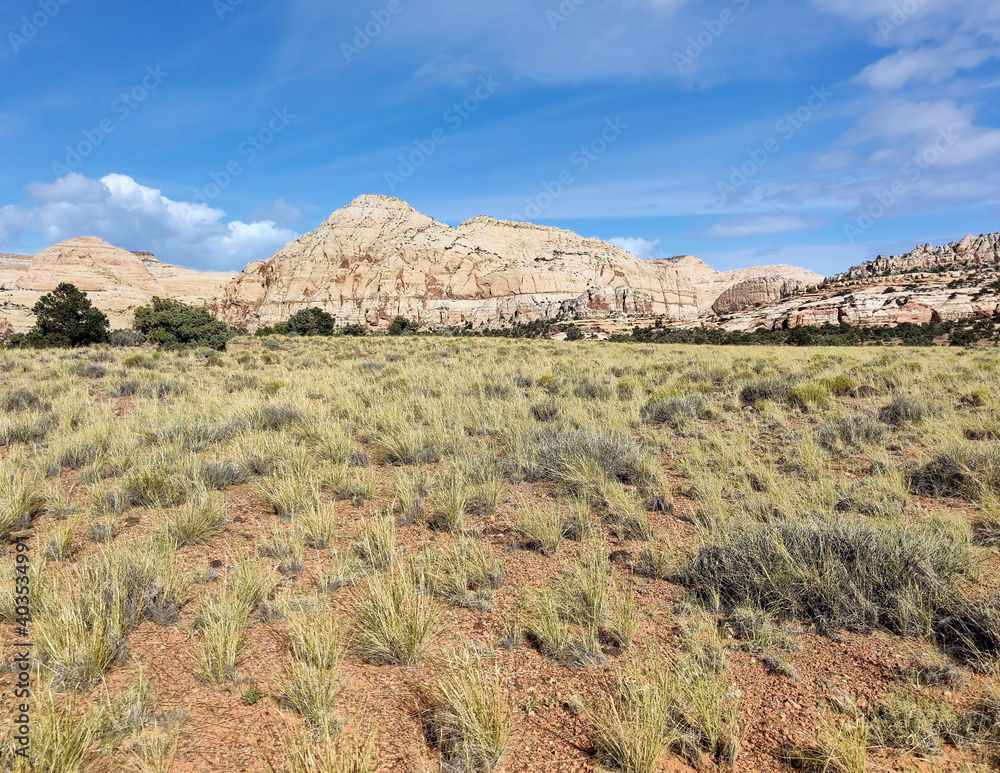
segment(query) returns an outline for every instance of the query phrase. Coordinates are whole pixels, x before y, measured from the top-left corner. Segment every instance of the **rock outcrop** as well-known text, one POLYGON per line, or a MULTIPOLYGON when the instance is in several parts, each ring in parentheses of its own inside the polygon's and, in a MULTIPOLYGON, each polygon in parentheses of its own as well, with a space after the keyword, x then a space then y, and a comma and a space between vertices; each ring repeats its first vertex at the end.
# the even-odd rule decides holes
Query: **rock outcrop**
POLYGON ((478 327, 550 319, 569 314, 586 318, 616 315, 666 316, 673 319, 692 319, 698 315, 698 297, 693 283, 682 271, 642 261, 621 248, 555 228, 476 217, 454 228, 421 214, 402 201, 384 196, 362 196, 336 212, 314 231, 287 245, 269 260, 250 264, 223 292, 214 307, 231 324, 253 328, 282 321, 303 307, 319 307, 334 315, 341 324, 358 323, 382 329, 398 314, 430 326, 471 325, 478 327))
POLYGON ((866 327, 953 321, 1000 314, 1000 233, 967 237, 961 241, 942 247, 924 245, 905 255, 879 258, 826 280, 820 287, 794 290, 787 296, 751 309, 726 309, 722 296, 715 306, 720 317, 703 323, 733 331, 750 332, 757 329, 790 329, 806 326, 847 324, 866 327))
POLYGON ((904 255, 888 257, 879 255, 875 260, 851 268, 848 272, 831 278, 830 283, 857 281, 916 271, 928 271, 985 268, 996 265, 1000 260, 1000 233, 967 237, 961 241, 938 247, 929 244, 919 245, 912 251, 904 255))
POLYGON ((785 271, 771 267, 719 273, 692 256, 645 261, 611 244, 554 228, 477 216, 453 228, 422 214, 397 198, 364 195, 335 213, 316 230, 291 243, 267 261, 252 263, 225 290, 213 308, 232 324, 251 328, 283 321, 303 307, 317 306, 334 315, 341 324, 358 323, 382 329, 398 314, 431 326, 471 325, 477 327, 524 323, 566 316, 588 319, 622 319, 636 317, 663 317, 676 321, 693 320, 710 308, 720 294, 739 282, 755 276, 789 275, 789 280, 820 281, 818 274, 788 267, 785 271))
POLYGON ((149 253, 134 253, 111 245, 97 237, 80 237, 63 242, 40 252, 27 262, 22 255, 0 263, 0 317, 19 333, 33 326, 31 309, 39 298, 62 282, 69 282, 86 292, 95 305, 108 315, 114 328, 130 327, 134 309, 149 302, 155 296, 174 298, 195 305, 208 306, 223 285, 234 277, 233 273, 201 272, 160 263, 149 253))
POLYGON ((798 279, 777 275, 752 277, 739 282, 721 294, 712 305, 712 310, 715 314, 724 315, 750 308, 771 304, 786 298, 804 289, 807 284, 798 279))
POLYGON ((30 310, 39 297, 65 280, 85 291, 117 328, 131 324, 133 310, 158 295, 205 307, 235 326, 251 328, 283 321, 302 308, 319 307, 333 314, 340 324, 360 323, 382 330, 399 314, 429 327, 460 326, 493 327, 551 319, 579 318, 596 330, 626 330, 633 324, 656 320, 678 326, 706 326, 745 331, 843 323, 866 326, 937 322, 1000 314, 1000 234, 973 236, 943 247, 920 246, 905 255, 879 258, 825 280, 813 272, 789 266, 765 266, 718 273, 693 255, 645 261, 614 245, 555 228, 477 216, 454 228, 422 214, 397 198, 364 195, 336 212, 317 229, 290 243, 268 260, 251 263, 239 274, 200 272, 159 262, 152 254, 119 249, 95 237, 75 238, 29 256, 0 254, 0 337, 33 325, 30 310))
MULTIPOLYGON (((650 261, 669 269, 675 270, 690 278, 696 289, 698 300, 699 314, 703 316, 715 314, 713 308, 723 294, 734 291, 725 305, 737 304, 754 292, 749 285, 747 290, 735 290, 740 285, 762 279, 779 280, 778 285, 786 285, 789 289, 817 285, 824 281, 822 275, 805 269, 784 265, 758 266, 722 272, 717 271, 695 256, 684 255, 672 258, 650 261)), ((759 299, 746 301, 746 306, 753 306, 759 299)))

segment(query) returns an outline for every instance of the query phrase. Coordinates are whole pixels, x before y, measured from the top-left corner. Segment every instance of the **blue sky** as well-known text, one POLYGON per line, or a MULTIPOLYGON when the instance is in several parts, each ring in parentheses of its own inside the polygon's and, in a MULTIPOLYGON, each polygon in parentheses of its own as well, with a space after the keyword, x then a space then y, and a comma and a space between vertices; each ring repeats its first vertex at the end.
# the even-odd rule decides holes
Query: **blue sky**
POLYGON ((872 256, 1000 229, 1000 0, 508 0, 489 3, 466 0, 284 0, 176 0, 166 3, 65 0, 6 0, 0 13, 0 252, 31 252, 72 236, 97 235, 126 248, 152 251, 165 260, 200 268, 239 269, 322 222, 333 211, 364 192, 390 194, 451 225, 479 214, 558 226, 621 243, 643 258, 694 253, 719 269, 781 261, 831 274, 872 256))

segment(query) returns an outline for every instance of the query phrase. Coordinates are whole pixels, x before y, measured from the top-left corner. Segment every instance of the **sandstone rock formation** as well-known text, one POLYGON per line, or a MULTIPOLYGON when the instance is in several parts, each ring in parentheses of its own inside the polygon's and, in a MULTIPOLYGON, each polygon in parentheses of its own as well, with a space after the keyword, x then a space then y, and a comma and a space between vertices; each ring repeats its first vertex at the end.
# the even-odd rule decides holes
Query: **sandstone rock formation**
POLYGON ((149 253, 134 253, 111 245, 97 237, 81 237, 63 242, 40 252, 27 262, 22 255, 0 262, 0 317, 20 333, 34 325, 30 310, 41 295, 51 291, 61 282, 69 282, 86 292, 95 305, 108 315, 114 328, 130 327, 134 308, 148 303, 153 296, 168 297, 205 307, 216 296, 220 287, 233 278, 232 273, 200 272, 160 263, 149 253))
POLYGON ((822 275, 798 267, 779 265, 752 267, 723 272, 716 271, 701 260, 692 256, 686 255, 672 258, 655 260, 650 262, 679 272, 690 278, 696 288, 700 315, 710 315, 714 312, 713 307, 723 294, 731 293, 723 305, 733 310, 752 306, 757 303, 776 299, 783 296, 772 296, 773 290, 764 291, 762 287, 755 284, 756 280, 771 280, 769 288, 785 286, 789 292, 796 288, 818 285, 823 281, 822 275), (749 283, 742 290, 736 289, 745 283, 749 283))
POLYGON ((955 320, 1000 313, 1000 234, 971 237, 943 247, 921 246, 906 255, 877 259, 825 280, 813 272, 789 266, 765 266, 718 273, 693 255, 644 261, 613 245, 556 228, 475 217, 454 228, 421 214, 399 199, 364 195, 337 212, 314 231, 289 244, 268 260, 249 264, 240 275, 198 271, 160 263, 152 254, 123 250, 92 236, 69 240, 33 256, 0 255, 0 337, 32 326, 31 308, 38 298, 64 280, 78 285, 120 328, 131 324, 133 310, 156 295, 206 307, 233 325, 250 328, 282 321, 304 307, 319 307, 333 314, 341 324, 360 323, 383 329, 400 314, 431 327, 458 325, 495 326, 559 318, 588 319, 588 327, 626 330, 635 323, 655 319, 682 326, 703 325, 746 331, 844 323, 863 326, 955 320))
POLYGON ((554 318, 561 314, 577 314, 582 317, 637 314, 689 319, 697 315, 697 295, 691 282, 682 273, 653 266, 610 244, 557 229, 478 216, 454 229, 420 213, 398 199, 381 196, 362 196, 336 212, 314 231, 291 243, 267 261, 250 264, 225 290, 214 308, 233 325, 252 327, 282 321, 300 309, 315 305, 331 313, 342 323, 363 323, 379 329, 399 314, 431 326, 471 324, 479 326, 554 318))
POLYGON ((987 267, 997 264, 1000 259, 1000 233, 967 237, 958 242, 935 248, 931 244, 919 245, 911 252, 904 255, 891 257, 879 256, 873 261, 851 268, 848 272, 831 278, 830 282, 839 282, 868 279, 913 271, 952 270, 959 268, 987 267))
POLYGON ((788 297, 804 288, 806 284, 799 279, 777 276, 761 276, 749 278, 737 283, 721 294, 712 305, 712 310, 715 314, 724 315, 738 311, 763 305, 768 305, 788 297))
MULTIPOLYGON (((321 227, 288 245, 267 261, 250 264, 225 290, 213 308, 232 324, 253 328, 285 320, 299 309, 316 305, 334 315, 341 324, 362 323, 381 329, 400 314, 429 326, 464 325, 480 327, 572 316, 587 319, 638 317, 666 317, 672 320, 692 320, 710 307, 722 291, 750 276, 775 274, 770 268, 720 274, 691 256, 645 262, 615 246, 556 228, 475 217, 454 228, 421 214, 399 199, 371 195, 360 197, 332 215, 321 227)), ((818 275, 791 268, 790 273, 820 281, 818 275)))
POLYGON ((959 242, 936 248, 927 243, 904 255, 890 257, 880 256, 875 260, 828 279, 819 287, 808 291, 795 289, 787 296, 757 308, 727 311, 721 297, 717 308, 720 318, 704 323, 734 331, 750 332, 757 329, 790 329, 808 325, 847 324, 858 326, 893 326, 904 323, 945 322, 1000 314, 1000 234, 967 237, 959 242))

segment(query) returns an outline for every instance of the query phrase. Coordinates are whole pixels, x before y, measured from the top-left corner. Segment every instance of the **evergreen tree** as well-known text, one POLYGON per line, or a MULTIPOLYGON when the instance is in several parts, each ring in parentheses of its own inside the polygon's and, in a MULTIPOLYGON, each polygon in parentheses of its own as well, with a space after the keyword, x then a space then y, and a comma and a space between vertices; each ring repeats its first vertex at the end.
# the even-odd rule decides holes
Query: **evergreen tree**
POLYGON ((41 297, 32 308, 37 320, 34 327, 23 339, 27 345, 37 347, 76 347, 107 342, 110 336, 110 324, 106 315, 94 306, 85 293, 70 283, 60 283, 54 291, 41 297))

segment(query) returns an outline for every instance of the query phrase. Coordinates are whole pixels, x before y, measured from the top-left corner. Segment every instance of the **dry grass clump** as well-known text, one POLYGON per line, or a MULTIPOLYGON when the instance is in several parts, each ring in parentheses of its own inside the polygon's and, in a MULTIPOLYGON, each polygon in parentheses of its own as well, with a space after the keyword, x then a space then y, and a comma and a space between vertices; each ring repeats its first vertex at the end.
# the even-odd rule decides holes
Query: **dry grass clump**
POLYGON ((541 653, 567 665, 582 667, 603 660, 605 649, 617 651, 631 646, 637 627, 636 605, 631 587, 622 587, 613 574, 605 546, 600 543, 592 547, 588 556, 565 571, 563 577, 554 587, 543 589, 526 600, 527 615, 524 624, 526 637, 541 653))
POLYGON ((410 525, 420 520, 426 512, 425 499, 431 490, 426 475, 414 474, 401 471, 395 477, 393 488, 393 512, 397 514, 397 519, 401 525, 410 525))
POLYGON ((842 453, 856 451, 868 446, 883 446, 888 435, 885 426, 872 415, 862 412, 832 418, 825 421, 816 428, 815 433, 819 444, 825 449, 842 453))
POLYGON ((374 732, 364 743, 339 735, 317 739, 314 733, 295 727, 285 720, 277 730, 273 749, 263 750, 257 747, 257 755, 266 773, 378 773, 383 769, 376 757, 374 732))
POLYGON ((981 444, 961 443, 935 452, 920 466, 912 472, 911 479, 914 490, 921 494, 940 497, 965 497, 971 499, 1000 494, 1000 449, 994 444, 981 444))
POLYGON ((686 569, 685 581, 709 599, 731 608, 749 605, 786 617, 802 617, 823 629, 845 627, 864 631, 878 626, 897 633, 924 635, 930 632, 935 615, 954 597, 958 582, 972 563, 968 548, 946 533, 903 523, 869 522, 860 519, 829 522, 781 522, 735 526, 721 543, 704 548, 686 569))
POLYGON ((493 773, 506 753, 512 723, 512 711, 503 684, 499 665, 495 662, 491 663, 468 648, 447 658, 431 698, 428 722, 428 734, 439 749, 452 769, 480 773, 493 773))
POLYGON ((933 755, 942 753, 945 744, 959 745, 964 741, 965 732, 959 710, 937 697, 918 693, 907 692, 895 694, 879 702, 871 709, 867 720, 869 732, 868 748, 890 748, 917 752, 922 755, 933 755))
POLYGON ((64 572, 48 572, 35 587, 34 637, 39 661, 58 683, 81 689, 90 686, 127 653, 125 638, 141 621, 148 619, 162 625, 174 622, 186 598, 187 587, 176 571, 171 556, 153 545, 133 544, 117 546, 87 557, 64 572))
POLYGON ((441 457, 441 451, 435 443, 432 435, 418 418, 397 410, 384 409, 380 415, 374 417, 374 427, 368 438, 375 451, 377 460, 382 464, 395 465, 422 465, 438 461, 441 457))
POLYGON ((396 563, 396 539, 397 531, 395 521, 391 514, 386 513, 365 520, 357 536, 352 544, 351 550, 361 563, 371 571, 378 572, 391 568, 396 563))
POLYGON ((684 657, 672 664, 666 664, 659 658, 653 658, 645 669, 634 667, 621 676, 605 699, 590 710, 591 730, 600 761, 610 768, 631 773, 654 773, 667 749, 682 754, 694 765, 700 766, 705 752, 728 766, 736 762, 743 742, 744 731, 739 724, 739 701, 719 674, 700 664, 692 657, 684 657))
POLYGON ((257 484, 258 492, 262 500, 272 508, 275 514, 284 519, 289 519, 316 509, 320 504, 319 483, 309 472, 307 466, 297 466, 293 468, 280 465, 275 471, 257 484))
POLYGON ((460 539, 448 547, 428 551, 424 558, 424 566, 430 589, 436 596, 453 605, 488 612, 492 610, 494 591, 500 587, 502 579, 502 563, 488 545, 472 539, 460 539))
POLYGON ((909 395, 901 394, 896 396, 885 406, 879 411, 879 418, 886 423, 898 428, 918 423, 931 416, 934 412, 931 406, 921 399, 909 395))
POLYGON ((513 455, 527 480, 549 480, 561 484, 574 493, 585 495, 591 492, 593 485, 602 479, 614 480, 639 486, 654 485, 658 482, 655 463, 648 449, 624 433, 586 429, 555 429, 547 428, 535 432, 526 438, 508 439, 508 453, 513 455))
POLYGON ((643 421, 652 424, 667 424, 675 428, 680 428, 691 422, 709 417, 710 413, 706 399, 700 395, 690 395, 659 398, 655 397, 641 409, 640 415, 643 421))
POLYGON ((306 535, 299 529, 285 529, 276 524, 272 529, 270 536, 256 547, 258 555, 264 556, 278 561, 278 571, 284 575, 295 573, 302 570, 306 535))
POLYGON ((23 759, 15 755, 16 746, 11 733, 0 748, 0 763, 8 770, 25 771, 29 770, 33 773, 82 773, 90 768, 96 757, 94 746, 101 737, 105 718, 101 709, 85 711, 73 696, 63 697, 48 684, 35 689, 32 696, 30 765, 24 765, 23 759))
POLYGON ((246 642, 246 630, 252 607, 239 592, 227 589, 221 594, 203 594, 200 601, 200 611, 194 626, 201 635, 201 646, 196 655, 196 663, 201 676, 211 685, 220 685, 233 680, 236 675, 236 669, 246 642))
POLYGON ((424 577, 402 567, 371 577, 359 595, 355 605, 354 620, 355 647, 359 655, 372 663, 392 665, 414 665, 421 660, 438 625, 439 611, 434 602, 424 577))
POLYGON ((203 491, 194 495, 190 501, 166 515, 164 519, 158 526, 161 536, 176 548, 183 546, 203 543, 217 531, 226 525, 226 507, 223 497, 203 491))
POLYGON ((807 773, 864 773, 868 768, 868 751, 870 727, 866 719, 858 713, 851 716, 825 716, 820 731, 813 744, 807 745, 799 743, 789 745, 785 750, 785 758, 792 766, 807 773))
POLYGON ((514 528, 517 543, 522 549, 535 551, 545 556, 551 557, 555 555, 565 538, 565 522, 558 512, 554 512, 550 509, 528 505, 519 508, 514 528))
POLYGON ((8 537, 12 530, 29 526, 32 518, 41 511, 44 501, 42 495, 41 481, 32 472, 11 470, 0 472, 0 539, 8 537))
POLYGON ((329 738, 339 727, 339 721, 334 713, 334 707, 340 691, 336 667, 316 666, 294 658, 287 676, 280 677, 277 681, 282 703, 302 718, 307 726, 320 738, 329 738))

